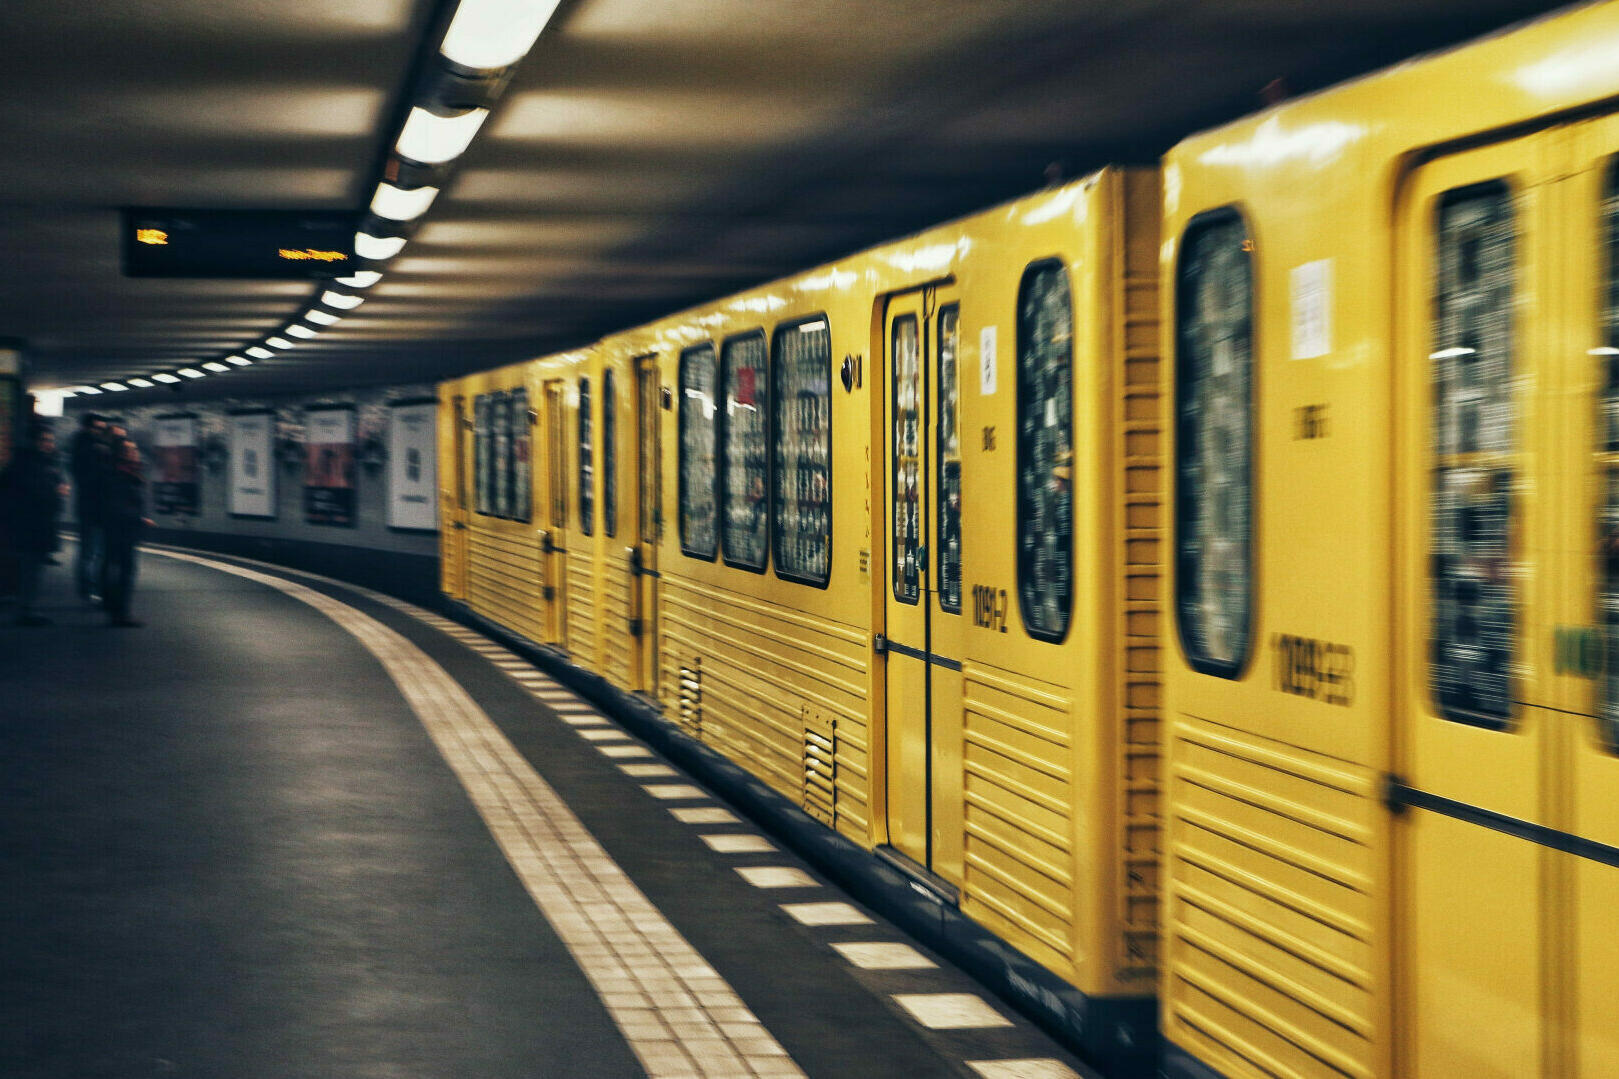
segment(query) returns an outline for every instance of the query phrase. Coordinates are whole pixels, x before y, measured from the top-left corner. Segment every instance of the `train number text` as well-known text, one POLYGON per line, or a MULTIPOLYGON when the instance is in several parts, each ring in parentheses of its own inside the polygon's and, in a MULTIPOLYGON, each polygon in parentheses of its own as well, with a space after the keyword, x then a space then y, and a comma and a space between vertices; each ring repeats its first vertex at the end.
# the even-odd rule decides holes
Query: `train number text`
POLYGON ((1006 619, 1008 604, 1008 592, 1004 589, 997 589, 990 586, 973 585, 973 600, 974 622, 976 626, 995 629, 1002 633, 1007 632, 1006 619))
POLYGON ((1308 440, 1326 438, 1329 433, 1329 423, 1328 404, 1314 404, 1297 407, 1293 410, 1295 440, 1308 440))
POLYGON ((1316 700, 1332 705, 1347 706, 1352 703, 1354 692, 1354 654, 1351 646, 1284 634, 1273 634, 1271 640, 1273 661, 1274 687, 1283 692, 1316 700))

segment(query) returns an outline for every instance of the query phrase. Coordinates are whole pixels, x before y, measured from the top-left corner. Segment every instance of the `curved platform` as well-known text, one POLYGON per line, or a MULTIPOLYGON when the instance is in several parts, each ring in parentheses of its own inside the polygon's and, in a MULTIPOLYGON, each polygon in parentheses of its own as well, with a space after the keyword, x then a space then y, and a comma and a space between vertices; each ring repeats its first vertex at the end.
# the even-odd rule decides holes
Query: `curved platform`
POLYGON ((70 596, 65 567, 49 575, 44 629, 0 625, 5 863, 0 912, 9 939, 0 953, 0 1073, 20 1079, 115 1076, 300 1077, 943 1076, 1042 1079, 1094 1074, 963 974, 842 894, 747 819, 525 660, 460 625, 394 599, 322 578, 220 556, 144 551, 136 607, 147 627, 120 630, 70 596))

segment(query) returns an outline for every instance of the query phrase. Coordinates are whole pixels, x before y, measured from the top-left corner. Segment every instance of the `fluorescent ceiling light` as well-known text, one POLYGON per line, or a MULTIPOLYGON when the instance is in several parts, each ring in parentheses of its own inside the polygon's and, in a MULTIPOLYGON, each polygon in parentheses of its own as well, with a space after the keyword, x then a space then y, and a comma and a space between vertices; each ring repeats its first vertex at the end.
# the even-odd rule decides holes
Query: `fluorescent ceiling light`
POLYGON ((128 385, 139 388, 151 388, 154 384, 150 379, 138 378, 131 378, 127 380, 128 385))
POLYGON ((201 365, 205 370, 215 372, 226 372, 230 370, 229 366, 223 363, 216 361, 209 361, 201 365))
POLYGON ((103 391, 95 386, 83 385, 74 388, 71 392, 76 394, 97 395, 101 394, 103 391))
POLYGON ((350 310, 357 307, 364 302, 364 297, 340 293, 329 290, 322 293, 320 299, 323 304, 343 310, 350 310))
POLYGON ((374 260, 382 260, 394 257, 405 245, 406 240, 402 237, 378 237, 367 233, 361 232, 356 234, 354 248, 358 257, 374 260))
POLYGON ((275 354, 268 349, 258 346, 254 346, 245 350, 247 355, 260 359, 269 359, 273 358, 275 354))
POLYGON ((156 373, 151 376, 153 380, 160 383, 169 384, 177 383, 182 380, 174 374, 166 373, 156 373))
POLYGON ((186 368, 178 369, 178 374, 185 377, 194 379, 204 377, 204 372, 190 367, 186 368))
POLYGON ((312 309, 303 316, 305 320, 327 326, 333 325, 340 321, 341 316, 325 311, 317 309, 312 309))
POLYGON ((558 6, 560 0, 462 0, 442 42, 440 51, 445 58, 466 68, 484 70, 506 67, 520 59, 529 51, 558 6))
POLYGON ((379 185, 370 206, 370 211, 380 217, 396 221, 410 221, 422 215, 431 205, 439 190, 435 187, 421 187, 407 190, 385 182, 379 185))
POLYGON ((227 356, 225 362, 237 366, 244 366, 251 365, 253 361, 238 355, 227 356))
POLYGON ((489 110, 480 108, 447 117, 441 117, 420 107, 412 107, 394 148, 402 156, 424 165, 442 164, 463 153, 487 116, 489 110))
POLYGON ((295 324, 287 327, 285 332, 294 337, 305 339, 309 339, 318 335, 319 331, 304 325, 299 324, 295 324))
POLYGON ((337 283, 356 288, 366 288, 380 280, 382 276, 381 272, 373 270, 364 270, 348 276, 336 278, 337 283))
POLYGON ((292 347, 293 342, 279 336, 268 337, 265 343, 274 348, 283 349, 292 347))
POLYGON ((129 388, 128 386, 118 382, 109 382, 101 384, 101 388, 104 389, 119 392, 127 391, 129 388))

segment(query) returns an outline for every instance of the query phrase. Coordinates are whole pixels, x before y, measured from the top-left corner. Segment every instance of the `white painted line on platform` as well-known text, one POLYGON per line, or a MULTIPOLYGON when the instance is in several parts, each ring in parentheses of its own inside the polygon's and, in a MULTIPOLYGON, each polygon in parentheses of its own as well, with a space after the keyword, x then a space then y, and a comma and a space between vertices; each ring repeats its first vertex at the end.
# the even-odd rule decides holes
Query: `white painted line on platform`
POLYGON ((687 784, 666 784, 662 785, 645 785, 641 788, 653 797, 662 800, 679 800, 706 799, 710 796, 699 787, 687 784))
POLYGON ((740 823, 739 819, 729 810, 718 807, 676 807, 670 809, 671 814, 682 823, 693 824, 723 824, 740 823))
POLYGON ((828 901, 809 903, 783 904, 780 908, 791 917, 807 926, 832 926, 873 924, 872 919, 849 903, 828 901))
POLYGON ((894 994, 893 999, 920 1023, 932 1029, 976 1029, 1013 1026, 1013 1024, 978 996, 968 993, 931 993, 927 994, 894 994))
POLYGON ((587 727, 577 729, 577 733, 586 739, 596 742, 624 742, 629 740, 627 735, 616 729, 609 727, 587 727))
POLYGON ((888 942, 850 942, 846 943, 834 943, 830 946, 853 965, 867 970, 911 970, 936 968, 936 964, 908 944, 888 942))
POLYGON ((1080 1075, 1060 1061, 1049 1058, 1026 1058, 1001 1060, 967 1061, 966 1065, 985 1079, 1081 1079, 1080 1075))
POLYGON ((607 757, 619 759, 642 758, 649 758, 653 756, 651 751, 642 746, 631 743, 594 743, 598 751, 607 757))
POLYGON ((629 776, 640 778, 671 777, 679 775, 676 769, 664 764, 632 764, 618 765, 620 771, 629 776))
POLYGON ((581 715, 579 716, 560 716, 562 721, 577 728, 602 727, 608 726, 608 722, 605 718, 595 715, 581 715))
POLYGON ((762 836, 747 834, 711 834, 698 837, 716 853, 771 853, 777 848, 762 836))
POLYGON ((770 888, 819 887, 819 882, 802 870, 791 867, 760 866, 756 867, 736 867, 734 871, 755 888, 770 888))

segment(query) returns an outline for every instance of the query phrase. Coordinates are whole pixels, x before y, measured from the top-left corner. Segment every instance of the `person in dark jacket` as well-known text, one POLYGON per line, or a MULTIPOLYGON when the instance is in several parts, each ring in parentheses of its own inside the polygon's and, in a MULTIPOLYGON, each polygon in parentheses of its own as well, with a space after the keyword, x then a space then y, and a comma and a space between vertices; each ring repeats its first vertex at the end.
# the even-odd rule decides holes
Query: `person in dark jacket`
POLYGON ((95 413, 86 413, 81 419, 81 425, 70 441, 69 456, 76 519, 78 524, 79 540, 76 561, 76 583, 80 597, 90 601, 99 590, 100 568, 103 539, 101 522, 102 488, 112 462, 106 419, 95 413))
POLYGON ((37 426, 32 431, 32 444, 19 449, 0 477, 0 517, 5 521, 11 546, 19 561, 19 579, 17 625, 42 627, 51 621, 34 610, 44 566, 58 545, 57 526, 66 489, 56 463, 55 435, 48 426, 37 426))
POLYGON ((106 477, 103 491, 102 524, 104 539, 101 592, 111 626, 138 627, 144 624, 131 616, 130 609, 136 573, 136 548, 143 529, 153 522, 144 516, 146 504, 145 482, 139 449, 133 440, 124 439, 115 446, 115 462, 106 477))

